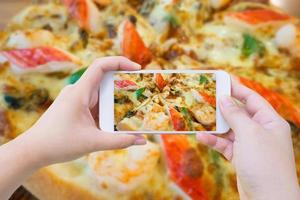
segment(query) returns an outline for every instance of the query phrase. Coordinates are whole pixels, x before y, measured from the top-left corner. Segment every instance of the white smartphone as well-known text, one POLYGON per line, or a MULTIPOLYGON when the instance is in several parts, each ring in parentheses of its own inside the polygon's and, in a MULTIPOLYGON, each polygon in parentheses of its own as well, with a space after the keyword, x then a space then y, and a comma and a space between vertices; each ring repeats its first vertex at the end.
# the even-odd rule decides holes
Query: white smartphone
POLYGON ((196 132, 201 132, 219 134, 226 133, 229 128, 222 116, 218 104, 219 98, 224 95, 230 95, 231 87, 230 75, 224 71, 216 70, 145 70, 141 71, 117 71, 109 72, 105 74, 100 87, 99 119, 100 129, 110 132, 172 134, 193 134, 196 132))

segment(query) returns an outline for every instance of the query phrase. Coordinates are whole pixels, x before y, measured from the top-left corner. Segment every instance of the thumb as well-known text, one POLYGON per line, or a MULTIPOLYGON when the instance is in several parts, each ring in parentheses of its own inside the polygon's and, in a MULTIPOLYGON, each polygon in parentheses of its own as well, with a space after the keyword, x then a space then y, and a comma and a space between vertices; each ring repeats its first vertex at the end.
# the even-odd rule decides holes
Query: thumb
POLYGON ((141 135, 139 136, 126 134, 110 133, 105 132, 101 131, 98 130, 94 135, 95 137, 93 138, 94 142, 93 146, 95 151, 104 150, 122 149, 134 145, 142 145, 146 144, 146 139, 141 135))
POLYGON ((220 106, 221 112, 225 120, 228 124, 231 129, 237 134, 241 132, 245 129, 245 126, 247 126, 253 123, 253 122, 247 113, 245 109, 241 106, 237 104, 237 103, 232 97, 228 96, 225 96, 221 98, 221 101, 220 106))

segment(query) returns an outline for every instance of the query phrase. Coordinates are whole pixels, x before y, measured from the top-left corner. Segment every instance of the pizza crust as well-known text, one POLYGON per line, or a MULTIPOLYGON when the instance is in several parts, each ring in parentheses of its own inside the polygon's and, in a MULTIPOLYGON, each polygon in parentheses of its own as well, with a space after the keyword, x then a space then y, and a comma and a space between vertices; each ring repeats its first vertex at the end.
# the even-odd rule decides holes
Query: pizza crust
POLYGON ((31 177, 24 183, 24 187, 31 192, 34 196, 39 197, 43 197, 43 200, 57 200, 62 199, 83 200, 100 200, 104 199, 94 194, 89 190, 87 190, 82 187, 74 182, 68 182, 62 179, 54 172, 49 168, 43 168, 36 173, 31 177))

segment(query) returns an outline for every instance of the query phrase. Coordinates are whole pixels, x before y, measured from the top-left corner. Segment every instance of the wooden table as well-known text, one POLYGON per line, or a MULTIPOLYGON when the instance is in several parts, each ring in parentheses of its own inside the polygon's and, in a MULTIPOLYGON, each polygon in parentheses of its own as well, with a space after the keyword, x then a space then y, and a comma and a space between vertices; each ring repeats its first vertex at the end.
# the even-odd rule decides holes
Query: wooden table
POLYGON ((7 21, 8 21, 19 11, 31 2, 30 0, 0 0, 0 28, 2 28, 6 25, 7 21))

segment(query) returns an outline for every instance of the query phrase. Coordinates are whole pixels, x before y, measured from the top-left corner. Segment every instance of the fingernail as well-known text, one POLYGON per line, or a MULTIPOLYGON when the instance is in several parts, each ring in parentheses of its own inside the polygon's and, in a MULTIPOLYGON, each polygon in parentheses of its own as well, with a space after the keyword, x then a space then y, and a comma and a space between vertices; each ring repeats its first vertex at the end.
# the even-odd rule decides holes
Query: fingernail
POLYGON ((224 96, 222 97, 221 98, 221 105, 224 107, 229 107, 235 105, 235 103, 233 99, 229 96, 224 96))
POLYGON ((141 65, 137 63, 133 62, 133 66, 138 69, 141 69, 141 65))
POLYGON ((134 143, 134 145, 144 145, 148 142, 143 138, 137 138, 134 143))

